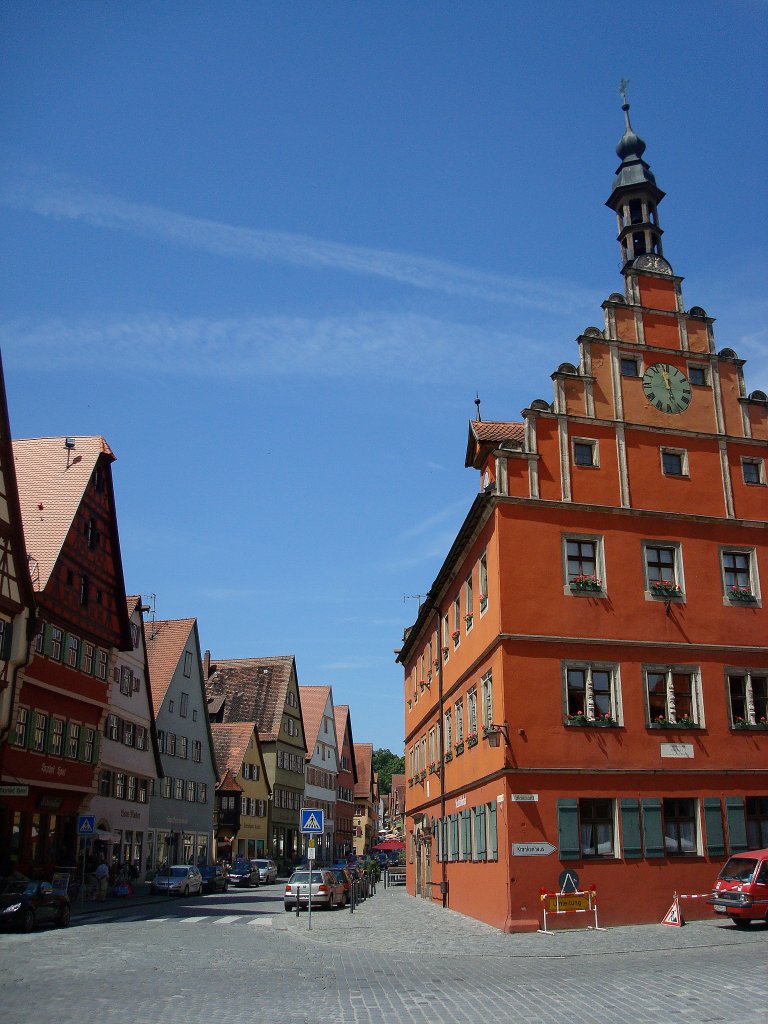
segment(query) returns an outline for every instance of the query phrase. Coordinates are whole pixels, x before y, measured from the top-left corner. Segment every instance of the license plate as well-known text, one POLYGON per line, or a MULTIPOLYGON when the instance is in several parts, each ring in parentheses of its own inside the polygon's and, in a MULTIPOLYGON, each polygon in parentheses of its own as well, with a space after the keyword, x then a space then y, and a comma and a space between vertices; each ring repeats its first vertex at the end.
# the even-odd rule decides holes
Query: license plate
POLYGON ((722 906, 715 906, 715 912, 719 913, 724 914, 727 912, 726 907, 722 906))

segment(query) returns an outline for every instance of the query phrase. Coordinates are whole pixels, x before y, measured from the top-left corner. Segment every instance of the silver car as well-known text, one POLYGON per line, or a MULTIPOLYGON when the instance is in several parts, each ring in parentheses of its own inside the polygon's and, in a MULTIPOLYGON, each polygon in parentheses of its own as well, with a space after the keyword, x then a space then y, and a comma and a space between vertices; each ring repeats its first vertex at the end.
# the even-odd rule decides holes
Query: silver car
POLYGON ((252 865, 258 869, 260 877, 260 884, 269 884, 277 881, 278 870, 277 865, 273 860, 258 858, 251 861, 252 865))
POLYGON ((168 868, 160 869, 152 880, 151 885, 151 893, 166 893, 170 895, 177 895, 186 896, 192 893, 202 896, 203 888, 203 881, 202 876, 198 868, 192 865, 173 865, 168 868))
POLYGON ((313 907, 325 907, 332 910, 335 906, 345 906, 344 886, 333 873, 325 870, 312 870, 310 883, 310 870, 300 870, 294 872, 285 887, 284 906, 286 911, 292 910, 296 905, 297 899, 300 906, 309 904, 311 886, 311 902, 313 907))

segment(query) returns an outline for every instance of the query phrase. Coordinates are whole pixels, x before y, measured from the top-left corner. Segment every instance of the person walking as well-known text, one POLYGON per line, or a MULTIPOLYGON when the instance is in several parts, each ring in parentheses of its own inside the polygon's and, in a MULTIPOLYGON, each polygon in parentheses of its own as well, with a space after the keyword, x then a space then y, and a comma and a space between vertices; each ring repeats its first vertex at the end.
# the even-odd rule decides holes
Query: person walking
POLYGON ((97 893, 96 897, 97 901, 102 902, 106 900, 109 881, 109 868, 102 856, 94 872, 97 883, 97 893))

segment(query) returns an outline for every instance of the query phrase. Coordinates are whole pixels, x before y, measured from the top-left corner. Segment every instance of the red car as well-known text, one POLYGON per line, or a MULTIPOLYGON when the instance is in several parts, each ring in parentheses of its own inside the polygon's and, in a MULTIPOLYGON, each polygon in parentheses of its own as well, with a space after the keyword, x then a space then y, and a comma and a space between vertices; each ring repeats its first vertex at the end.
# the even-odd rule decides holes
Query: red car
POLYGON ((706 902, 713 906, 716 913, 727 915, 737 928, 748 928, 752 920, 768 922, 768 848, 741 853, 731 856, 719 874, 712 895, 706 902))

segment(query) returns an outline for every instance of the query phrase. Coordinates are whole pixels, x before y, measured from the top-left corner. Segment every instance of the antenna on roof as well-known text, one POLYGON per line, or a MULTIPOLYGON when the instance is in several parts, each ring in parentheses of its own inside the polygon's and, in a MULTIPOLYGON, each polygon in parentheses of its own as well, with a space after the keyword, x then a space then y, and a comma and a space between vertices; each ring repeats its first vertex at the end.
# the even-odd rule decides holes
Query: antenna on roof
POLYGON ((146 595, 142 595, 145 601, 149 601, 149 604, 145 603, 140 606, 140 611, 144 614, 151 612, 151 629, 149 639, 153 639, 155 635, 156 603, 156 593, 150 593, 146 595))
POLYGON ((67 468, 69 468, 71 463, 71 453, 76 445, 75 438, 71 437, 66 437, 64 440, 64 447, 67 452, 67 468))
POLYGON ((409 595, 403 594, 403 602, 405 603, 411 599, 417 599, 419 603, 419 610, 421 607, 422 601, 425 595, 419 594, 413 595, 409 595))
POLYGON ((476 392, 476 399, 473 401, 477 408, 476 419, 477 423, 482 421, 480 409, 481 401, 479 397, 479 393, 476 392))

